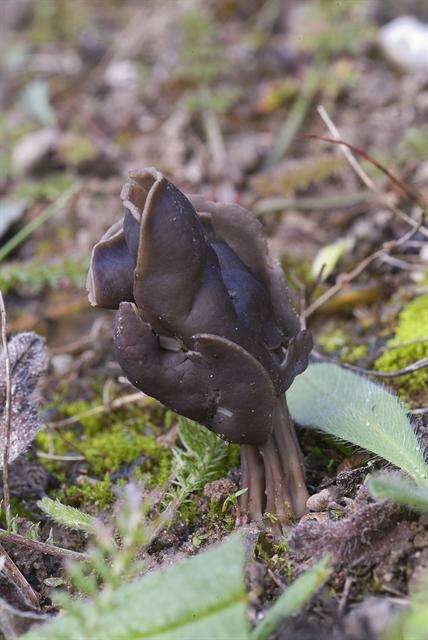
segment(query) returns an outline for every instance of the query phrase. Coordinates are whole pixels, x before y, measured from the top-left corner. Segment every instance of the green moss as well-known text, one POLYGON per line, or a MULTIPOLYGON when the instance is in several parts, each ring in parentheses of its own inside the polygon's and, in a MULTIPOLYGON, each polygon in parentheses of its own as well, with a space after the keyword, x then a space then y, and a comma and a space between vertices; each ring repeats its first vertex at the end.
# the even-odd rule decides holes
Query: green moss
POLYGON ((195 500, 191 500, 189 499, 180 505, 178 510, 180 517, 180 521, 185 523, 191 526, 195 525, 200 517, 198 506, 195 500))
POLYGON ((141 434, 125 425, 116 424, 103 433, 80 441, 79 447, 97 476, 107 472, 118 472, 122 465, 129 464, 141 456, 146 459, 142 462, 142 469, 150 474, 150 479, 153 484, 161 485, 167 480, 170 473, 170 464, 171 456, 169 450, 158 444, 154 436, 141 434))
POLYGON ((344 331, 340 329, 336 329, 328 333, 319 335, 317 339, 318 344, 321 346, 326 353, 331 353, 335 352, 345 346, 347 339, 348 339, 344 331))
POLYGON ((85 479, 78 485, 72 485, 56 492, 56 497, 62 502, 90 510, 92 512, 108 508, 113 502, 115 498, 111 481, 109 474, 107 472, 101 481, 94 481, 89 479, 85 479))
MULTIPOLYGON (((428 357, 428 295, 422 295, 410 302, 400 313, 395 337, 387 343, 387 350, 375 363, 375 369, 382 371, 392 371, 404 368, 418 360, 428 357)), ((417 393, 420 400, 420 393, 428 399, 428 369, 421 370, 390 381, 396 387, 400 396, 405 400, 417 393)))
POLYGON ((41 459, 42 464, 50 471, 55 474, 64 486, 55 494, 63 503, 90 509, 94 512, 107 507, 114 499, 114 491, 124 480, 113 481, 112 474, 119 472, 129 473, 128 466, 137 461, 133 474, 135 480, 144 482, 149 488, 165 484, 171 473, 171 451, 158 443, 156 438, 160 430, 151 423, 147 412, 136 406, 130 406, 118 411, 83 415, 101 404, 100 391, 96 388, 96 397, 93 401, 81 400, 58 404, 58 398, 54 398, 53 405, 63 418, 81 416, 79 422, 57 431, 44 431, 38 434, 36 441, 38 448, 46 452, 52 452, 60 456, 74 454, 84 455, 85 460, 79 463, 79 472, 87 472, 90 478, 86 479, 81 475, 77 484, 70 484, 69 475, 69 467, 61 460, 41 459))
POLYGON ((354 345, 348 344, 345 349, 345 353, 341 355, 341 361, 346 362, 350 364, 354 364, 362 359, 367 355, 368 351, 368 346, 365 344, 358 345, 354 345))
MULTIPOLYGON (((223 507, 224 502, 213 500, 215 499, 210 499, 208 506, 208 510, 202 516, 204 526, 209 530, 218 529, 219 527, 226 532, 229 532, 233 530, 235 526, 235 517, 234 513, 235 509, 233 504, 230 502, 225 511, 223 507)), ((200 518, 200 514, 196 515, 200 518)))
POLYGON ((352 364, 359 361, 367 355, 368 347, 366 344, 356 344, 352 337, 346 334, 342 329, 338 328, 328 333, 318 336, 317 341, 326 353, 338 353, 341 362, 352 364))

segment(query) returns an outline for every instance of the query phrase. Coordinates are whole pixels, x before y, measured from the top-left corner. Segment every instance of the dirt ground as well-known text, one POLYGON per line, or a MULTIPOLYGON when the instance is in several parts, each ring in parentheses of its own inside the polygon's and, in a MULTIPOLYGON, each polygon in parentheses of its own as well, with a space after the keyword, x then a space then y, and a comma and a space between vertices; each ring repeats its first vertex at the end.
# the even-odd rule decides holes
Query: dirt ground
MULTIPOLYGON (((5 298, 9 332, 35 331, 46 338, 51 362, 39 392, 45 426, 29 451, 10 467, 12 507, 20 534, 38 522, 40 539, 46 540, 52 525, 35 504, 45 494, 94 514, 108 515, 118 487, 135 478, 156 488, 169 478, 172 447, 178 444, 173 420, 159 404, 128 403, 115 410, 111 402, 133 392, 112 353, 112 313, 90 308, 84 285, 92 245, 121 214, 120 191, 128 170, 154 165, 185 193, 200 193, 212 200, 237 202, 253 211, 264 223, 273 254, 281 260, 301 313, 384 243, 404 236, 416 214, 417 205, 369 161, 359 158, 366 176, 375 183, 375 192, 356 175, 339 146, 309 136, 332 136, 316 109, 321 104, 344 139, 374 157, 428 199, 428 74, 397 69, 378 45, 380 28, 399 15, 411 14, 428 22, 428 7, 424 1, 220 0, 173 2, 114 0, 91 3, 80 0, 3 0, 1 4, 0 85, 0 287, 5 298), (314 278, 314 260, 321 248, 340 246, 327 278, 314 278), (17 233, 33 221, 34 229, 16 242, 17 233)), ((375 503, 363 483, 369 469, 383 468, 383 461, 303 427, 297 432, 304 453, 309 493, 328 496, 290 529, 287 543, 262 532, 247 572, 253 618, 318 556, 331 552, 335 569, 332 579, 304 611, 280 628, 274 638, 375 638, 407 600, 428 560, 428 519, 394 505, 375 503)), ((427 238, 419 229, 407 243, 373 261, 308 316, 307 324, 314 334, 316 355, 367 369, 395 370, 428 355, 426 340, 418 352, 400 352, 395 359, 384 349, 400 327, 400 313, 414 300, 428 295, 427 238)), ((228 475, 193 496, 193 503, 149 549, 152 566, 191 554, 224 537, 233 528, 237 514, 234 503, 223 513, 221 505, 239 486, 238 458, 232 455, 228 475)), ((50 611, 51 578, 63 575, 60 561, 5 542, 7 550, 50 611)), ((427 369, 387 381, 413 411, 428 406, 427 369)), ((77 550, 84 548, 83 536, 54 527, 55 544, 77 550)), ((423 441, 427 442, 427 413, 417 412, 412 419, 423 441)), ((428 301, 415 318, 428 318, 428 301)), ((10 588, 2 577, 1 596, 10 588)))

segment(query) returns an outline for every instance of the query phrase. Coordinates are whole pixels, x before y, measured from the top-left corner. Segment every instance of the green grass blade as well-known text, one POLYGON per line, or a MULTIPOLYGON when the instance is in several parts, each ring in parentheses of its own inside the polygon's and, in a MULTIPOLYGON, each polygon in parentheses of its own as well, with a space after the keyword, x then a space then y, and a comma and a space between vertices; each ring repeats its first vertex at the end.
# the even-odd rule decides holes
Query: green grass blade
POLYGON ((62 209, 70 199, 80 188, 80 184, 77 180, 50 205, 45 209, 35 218, 26 225, 19 231, 7 242, 0 248, 0 262, 3 260, 38 228, 62 209))
POLYGON ((275 630, 283 619, 292 615, 304 605, 326 581, 332 572, 329 562, 329 558, 325 557, 313 567, 299 576, 295 582, 283 593, 269 610, 263 619, 251 634, 251 640, 266 640, 275 630))

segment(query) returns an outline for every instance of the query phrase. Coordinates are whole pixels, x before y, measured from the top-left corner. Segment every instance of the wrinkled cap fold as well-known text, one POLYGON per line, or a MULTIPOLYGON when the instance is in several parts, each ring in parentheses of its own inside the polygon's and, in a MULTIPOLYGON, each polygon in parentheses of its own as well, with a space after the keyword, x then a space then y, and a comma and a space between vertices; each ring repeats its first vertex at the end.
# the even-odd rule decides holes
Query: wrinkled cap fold
POLYGON ((116 318, 114 340, 117 359, 131 382, 137 387, 183 415, 203 423, 228 441, 260 445, 271 433, 274 400, 291 385, 294 377, 306 368, 312 344, 310 332, 300 331, 298 318, 293 308, 282 270, 270 257, 262 226, 248 211, 236 205, 225 205, 208 202, 199 196, 187 197, 156 169, 132 170, 121 194, 124 210, 123 218, 110 229, 93 248, 88 279, 89 299, 93 305, 119 310, 116 318))

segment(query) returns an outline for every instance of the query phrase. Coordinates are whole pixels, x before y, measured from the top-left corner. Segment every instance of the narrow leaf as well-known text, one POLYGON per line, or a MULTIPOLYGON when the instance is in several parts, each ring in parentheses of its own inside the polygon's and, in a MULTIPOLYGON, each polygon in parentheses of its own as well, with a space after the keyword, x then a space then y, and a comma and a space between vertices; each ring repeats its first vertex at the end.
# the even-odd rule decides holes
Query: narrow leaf
POLYGON ((348 252, 352 249, 354 242, 353 238, 349 237, 340 238, 333 243, 325 246, 320 249, 314 259, 311 270, 312 275, 315 280, 320 276, 322 270, 322 280, 327 279, 333 272, 340 259, 348 252))
MULTIPOLYGON (((133 582, 121 586, 112 594, 110 606, 103 616, 96 617, 93 604, 76 602, 76 611, 84 618, 97 620, 90 637, 106 640, 134 640, 138 638, 157 640, 249 640, 249 634, 246 616, 246 597, 243 578, 244 550, 240 536, 232 536, 219 547, 207 551, 164 570, 157 571, 133 582)), ((23 640, 57 640, 61 638, 80 638, 78 617, 66 615, 31 631, 22 637, 23 640)))
POLYGON ((374 474, 368 477, 366 483, 373 496, 380 499, 387 499, 412 508, 421 512, 428 512, 428 487, 424 486, 418 486, 412 481, 398 474, 388 473, 374 474))
POLYGON ((251 640, 266 640, 275 630, 280 622, 293 614, 301 608, 315 593, 325 582, 331 574, 331 569, 328 557, 325 557, 309 570, 305 572, 283 593, 269 610, 263 619, 251 634, 251 640))
POLYGON ((95 518, 73 507, 64 504, 57 500, 53 500, 47 497, 45 497, 37 503, 38 507, 58 524, 69 529, 85 531, 87 533, 93 533, 95 528, 95 518))
POLYGON ((299 424, 315 428, 352 443, 382 457, 405 471, 419 484, 428 484, 428 469, 419 443, 410 423, 405 409, 398 399, 383 387, 363 377, 333 364, 322 363, 310 365, 304 373, 297 377, 287 394, 287 398, 292 416, 299 424))

